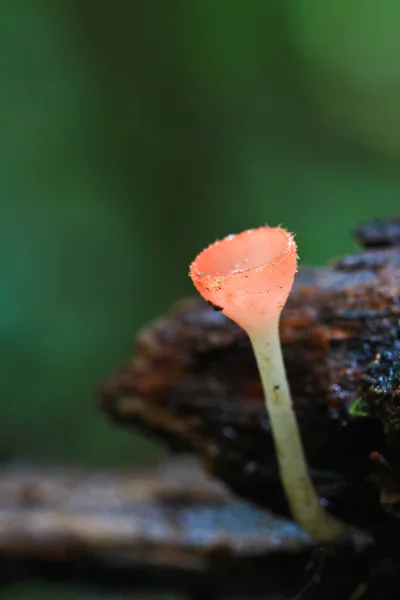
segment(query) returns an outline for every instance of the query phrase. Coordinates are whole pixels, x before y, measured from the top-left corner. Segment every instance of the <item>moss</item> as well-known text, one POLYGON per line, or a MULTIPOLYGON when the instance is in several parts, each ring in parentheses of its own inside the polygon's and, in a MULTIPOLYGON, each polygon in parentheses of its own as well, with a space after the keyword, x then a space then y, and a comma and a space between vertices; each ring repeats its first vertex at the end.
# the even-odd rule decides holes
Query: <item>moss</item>
POLYGON ((369 413, 367 403, 364 401, 366 400, 361 397, 357 397, 354 401, 349 410, 349 414, 355 417, 366 417, 370 416, 369 413))

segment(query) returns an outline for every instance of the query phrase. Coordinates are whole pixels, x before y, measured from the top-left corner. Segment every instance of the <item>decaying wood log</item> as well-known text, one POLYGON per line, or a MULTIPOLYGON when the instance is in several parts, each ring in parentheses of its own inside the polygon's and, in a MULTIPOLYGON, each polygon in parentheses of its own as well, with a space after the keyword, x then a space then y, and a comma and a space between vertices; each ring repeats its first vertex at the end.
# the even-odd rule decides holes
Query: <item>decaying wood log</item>
MULTIPOLYGON (((308 588, 311 581, 316 587, 316 594, 304 598, 344 599, 369 577, 371 562, 369 554, 333 553, 325 563, 324 555, 295 524, 237 499, 222 483, 208 475, 194 458, 180 457, 166 461, 148 470, 133 469, 100 471, 78 468, 43 468, 13 465, 0 469, 0 588, 29 580, 62 583, 66 594, 70 585, 85 585, 91 598, 106 598, 108 592, 114 594, 147 592, 180 593, 193 600, 253 596, 276 600, 276 593, 287 592, 294 585, 296 592, 287 596, 299 598, 297 592, 308 588)), ((391 600, 398 597, 400 583, 396 579, 397 567, 391 562, 390 590, 386 594, 378 577, 369 591, 368 600, 391 600)))
POLYGON ((60 558, 74 555, 89 555, 104 563, 141 564, 204 570, 209 559, 219 553, 235 559, 280 553, 306 553, 312 546, 310 539, 295 525, 262 510, 256 509, 234 497, 222 483, 208 475, 193 457, 180 457, 164 461, 151 469, 95 470, 79 468, 46 468, 15 466, 0 469, 0 551, 9 555, 22 553, 29 555, 60 558))
MULTIPOLYGON (((301 268, 281 321, 281 339, 294 402, 311 471, 319 492, 331 511, 352 522, 375 532, 397 532, 397 521, 391 521, 381 504, 382 494, 377 486, 392 472, 391 494, 386 494, 387 505, 398 503, 397 473, 400 469, 400 379, 397 367, 400 350, 399 322, 400 314, 400 247, 394 245, 399 241, 400 219, 365 225, 357 230, 357 236, 368 249, 335 261, 324 268, 301 268), (382 477, 377 477, 381 463, 386 465, 382 477), (372 471, 370 454, 383 460, 375 460, 372 471)), ((176 449, 182 448, 197 452, 208 468, 238 493, 256 504, 285 511, 286 507, 279 483, 268 419, 264 407, 258 374, 247 337, 237 326, 198 298, 181 303, 171 313, 141 332, 133 359, 102 386, 100 407, 120 424, 150 433, 176 449)))
POLYGON ((258 594, 288 586, 288 574, 295 578, 307 561, 312 545, 311 541, 296 525, 237 500, 223 484, 207 475, 194 459, 182 458, 165 462, 150 470, 94 471, 84 469, 11 467, 0 469, 0 584, 41 573, 46 579, 82 580, 116 588, 185 591, 189 593, 207 591, 207 597, 224 592, 234 596, 258 594), (282 568, 277 569, 277 560, 282 561, 282 568))

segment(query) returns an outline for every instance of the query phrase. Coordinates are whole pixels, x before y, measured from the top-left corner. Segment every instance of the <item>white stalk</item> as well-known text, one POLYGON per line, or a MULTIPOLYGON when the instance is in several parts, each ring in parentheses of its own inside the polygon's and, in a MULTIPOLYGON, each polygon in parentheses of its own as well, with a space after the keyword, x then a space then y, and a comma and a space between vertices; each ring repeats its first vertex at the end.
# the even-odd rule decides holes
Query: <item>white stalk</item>
POLYGON ((259 369, 272 431, 280 473, 282 483, 290 508, 293 517, 311 537, 321 542, 329 542, 344 538, 348 532, 348 528, 345 524, 328 514, 321 506, 309 474, 300 434, 292 404, 290 391, 286 375, 279 336, 278 323, 274 320, 262 332, 250 337, 259 369))

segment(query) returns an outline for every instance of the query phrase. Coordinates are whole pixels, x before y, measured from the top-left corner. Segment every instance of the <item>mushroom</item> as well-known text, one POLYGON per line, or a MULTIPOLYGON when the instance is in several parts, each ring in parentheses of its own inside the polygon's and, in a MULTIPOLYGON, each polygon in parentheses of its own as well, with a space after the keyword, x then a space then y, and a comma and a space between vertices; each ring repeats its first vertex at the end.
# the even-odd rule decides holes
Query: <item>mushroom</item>
POLYGON ((293 517, 307 533, 320 542, 329 542, 345 538, 348 533, 348 526, 332 516, 323 509, 310 478, 297 422, 293 407, 283 359, 279 335, 279 322, 282 309, 289 295, 297 268, 297 248, 292 234, 279 227, 273 228, 266 226, 245 231, 236 235, 230 235, 204 249, 190 265, 190 276, 198 292, 211 304, 245 330, 251 341, 260 374, 272 431, 281 480, 293 517))

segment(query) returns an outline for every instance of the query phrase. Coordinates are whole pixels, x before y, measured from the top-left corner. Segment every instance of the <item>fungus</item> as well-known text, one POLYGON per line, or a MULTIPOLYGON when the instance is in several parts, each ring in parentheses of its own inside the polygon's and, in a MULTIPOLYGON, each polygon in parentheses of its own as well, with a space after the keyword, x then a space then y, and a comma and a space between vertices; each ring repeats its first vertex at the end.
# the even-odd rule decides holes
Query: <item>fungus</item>
POLYGON ((236 323, 248 334, 253 348, 261 378, 266 406, 269 416, 282 483, 293 518, 315 539, 321 542, 329 542, 345 538, 349 529, 346 525, 332 516, 323 509, 310 478, 297 422, 293 407, 283 359, 279 335, 279 323, 281 312, 291 290, 297 266, 297 250, 293 235, 281 228, 260 227, 229 236, 214 243, 200 253, 190 266, 190 276, 197 290, 210 304, 215 306, 236 323))

